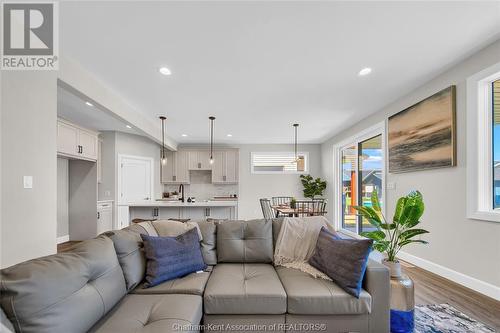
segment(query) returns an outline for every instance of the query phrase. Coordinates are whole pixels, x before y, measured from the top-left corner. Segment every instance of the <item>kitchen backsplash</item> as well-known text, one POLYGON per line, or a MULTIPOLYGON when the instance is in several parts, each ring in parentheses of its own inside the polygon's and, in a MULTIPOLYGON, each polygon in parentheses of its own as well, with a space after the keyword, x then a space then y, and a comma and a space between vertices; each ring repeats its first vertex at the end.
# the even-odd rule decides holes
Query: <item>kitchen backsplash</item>
MULTIPOLYGON (((238 194, 238 184, 226 184, 222 185, 218 184, 211 184, 211 171, 190 171, 190 184, 184 185, 185 194, 185 198, 190 197, 195 197, 197 201, 211 199, 215 196, 228 196, 234 194, 238 194)), ((164 185, 165 191, 169 192, 178 191, 180 185, 164 185)))

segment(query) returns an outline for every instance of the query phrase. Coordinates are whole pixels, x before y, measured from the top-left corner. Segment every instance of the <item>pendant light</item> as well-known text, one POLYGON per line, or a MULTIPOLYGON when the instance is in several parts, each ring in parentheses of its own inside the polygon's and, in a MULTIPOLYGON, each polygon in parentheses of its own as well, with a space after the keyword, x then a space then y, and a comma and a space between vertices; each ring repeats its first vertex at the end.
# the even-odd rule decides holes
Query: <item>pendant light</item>
POLYGON ((214 133, 214 122, 215 118, 214 116, 210 116, 209 118, 210 122, 210 161, 209 159, 210 164, 213 164, 214 162, 213 155, 213 151, 214 133))
POLYGON ((162 165, 166 165, 167 161, 167 159, 165 151, 165 125, 164 125, 166 118, 165 116, 160 116, 159 119, 161 120, 162 138, 162 142, 161 159, 161 163, 162 165))
POLYGON ((299 124, 295 123, 294 125, 293 123, 294 131, 294 151, 295 157, 294 161, 296 164, 299 160, 298 155, 298 128, 299 124))

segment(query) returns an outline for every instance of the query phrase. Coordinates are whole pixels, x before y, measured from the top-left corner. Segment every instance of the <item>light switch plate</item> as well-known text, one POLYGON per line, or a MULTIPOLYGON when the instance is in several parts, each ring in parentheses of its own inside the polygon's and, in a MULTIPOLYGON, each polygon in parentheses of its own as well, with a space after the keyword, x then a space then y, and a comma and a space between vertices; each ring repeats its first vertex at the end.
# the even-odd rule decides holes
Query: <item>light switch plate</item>
POLYGON ((33 188, 33 177, 31 176, 24 176, 23 179, 23 184, 25 189, 29 189, 33 188))

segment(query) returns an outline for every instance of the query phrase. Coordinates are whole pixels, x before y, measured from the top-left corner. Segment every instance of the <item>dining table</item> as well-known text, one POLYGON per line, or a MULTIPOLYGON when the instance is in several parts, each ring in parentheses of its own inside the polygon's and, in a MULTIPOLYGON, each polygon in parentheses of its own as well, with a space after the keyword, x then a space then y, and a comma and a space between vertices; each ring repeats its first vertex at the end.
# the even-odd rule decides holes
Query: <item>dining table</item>
POLYGON ((298 217, 300 213, 300 215, 302 215, 306 214, 310 211, 308 207, 296 208, 292 208, 288 205, 272 205, 274 206, 270 206, 275 210, 276 214, 275 214, 277 218, 281 215, 282 215, 290 217, 298 217))

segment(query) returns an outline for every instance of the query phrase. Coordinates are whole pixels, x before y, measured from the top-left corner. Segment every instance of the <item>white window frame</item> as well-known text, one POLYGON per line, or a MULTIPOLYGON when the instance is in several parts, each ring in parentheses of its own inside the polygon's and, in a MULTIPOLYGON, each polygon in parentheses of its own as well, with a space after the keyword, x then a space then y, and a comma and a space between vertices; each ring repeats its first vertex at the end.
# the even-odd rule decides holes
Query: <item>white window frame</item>
POLYGON ((467 79, 467 182, 467 217, 473 219, 500 222, 500 209, 493 209, 493 178, 492 127, 493 116, 492 113, 492 82, 500 79, 500 62, 475 74, 467 79))
POLYGON ((284 175, 289 174, 308 174, 309 172, 309 153, 307 152, 297 152, 297 155, 306 157, 305 158, 305 170, 303 171, 258 171, 254 170, 254 165, 253 163, 254 159, 254 155, 266 155, 287 154, 291 154, 291 152, 260 152, 256 151, 258 152, 251 152, 250 165, 252 175, 253 174, 280 174, 284 175))
MULTIPOLYGON (((356 226, 356 233, 342 228, 342 193, 343 189, 342 176, 342 168, 341 164, 342 158, 342 150, 349 147, 381 134, 382 162, 382 200, 383 204, 381 208, 384 215, 385 215, 387 203, 386 202, 386 193, 387 189, 386 184, 386 154, 386 121, 383 121, 361 131, 357 134, 340 142, 333 147, 333 167, 334 173, 333 177, 334 181, 333 193, 334 203, 334 213, 335 229, 339 230, 348 235, 359 237, 359 225, 356 226)), ((358 162, 356 158, 356 177, 358 172, 358 162)))

